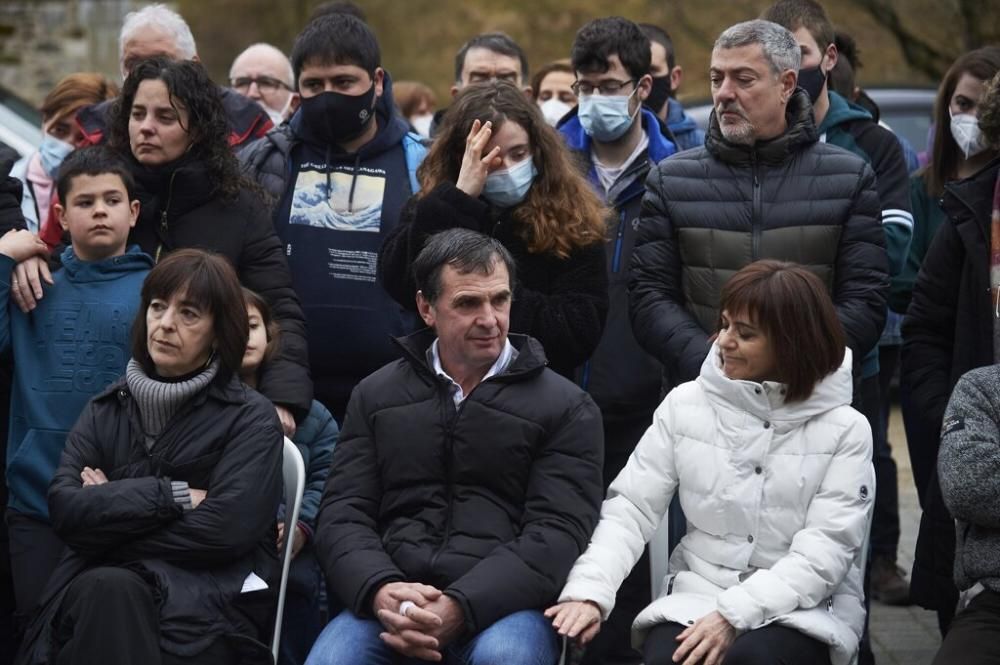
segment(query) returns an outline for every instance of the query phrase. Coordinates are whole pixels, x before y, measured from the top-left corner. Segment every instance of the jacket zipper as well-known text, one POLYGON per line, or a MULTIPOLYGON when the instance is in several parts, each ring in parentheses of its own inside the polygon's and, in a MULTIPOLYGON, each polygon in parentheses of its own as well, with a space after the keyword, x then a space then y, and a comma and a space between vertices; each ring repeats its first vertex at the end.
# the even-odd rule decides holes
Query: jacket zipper
MULTIPOLYGON (((439 557, 449 541, 453 515, 453 459, 454 429, 462 409, 463 404, 455 408, 455 412, 448 419, 445 430, 445 449, 446 504, 445 527, 440 544, 432 556, 429 569, 432 574, 436 568, 439 557)), ((444 384, 439 382, 440 389, 445 392, 445 397, 448 401, 444 403, 446 409, 448 404, 454 404, 447 388, 444 384)))
POLYGON ((760 258, 761 224, 761 192, 759 172, 759 165, 756 152, 755 150, 751 156, 753 183, 752 235, 752 262, 756 261, 760 258))
POLYGON ((168 187, 168 194, 165 206, 161 212, 160 223, 160 230, 161 232, 160 241, 157 247, 154 258, 154 263, 158 265, 163 247, 164 239, 167 235, 169 229, 168 218, 168 212, 172 196, 174 182, 177 171, 175 170, 171 175, 170 181, 168 187))
POLYGON ((619 213, 619 223, 617 231, 613 258, 612 265, 612 272, 616 273, 620 271, 620 266, 623 244, 623 238, 625 230, 626 215, 624 210, 619 213))

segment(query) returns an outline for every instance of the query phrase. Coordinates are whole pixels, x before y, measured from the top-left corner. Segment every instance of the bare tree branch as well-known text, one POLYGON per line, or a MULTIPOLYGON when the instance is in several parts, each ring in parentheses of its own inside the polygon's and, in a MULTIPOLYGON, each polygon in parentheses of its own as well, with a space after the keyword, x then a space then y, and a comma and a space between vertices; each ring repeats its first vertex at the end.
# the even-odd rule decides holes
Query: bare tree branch
POLYGON ((897 11, 886 0, 851 0, 852 4, 864 10, 872 16, 878 24, 890 33, 899 45, 908 64, 934 79, 940 79, 957 54, 944 53, 930 43, 916 35, 905 27, 897 11))

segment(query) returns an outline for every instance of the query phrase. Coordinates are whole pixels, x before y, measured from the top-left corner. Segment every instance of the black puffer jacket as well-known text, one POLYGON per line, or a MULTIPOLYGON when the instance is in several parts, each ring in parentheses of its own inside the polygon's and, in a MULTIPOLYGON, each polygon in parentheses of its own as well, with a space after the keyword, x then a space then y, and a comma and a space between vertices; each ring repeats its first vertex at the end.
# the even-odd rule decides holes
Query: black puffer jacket
POLYGON ((802 263, 823 278, 833 298, 855 357, 860 359, 877 343, 884 323, 888 281, 888 266, 874 174, 862 159, 838 147, 819 143, 807 95, 799 89, 789 101, 787 113, 788 130, 777 138, 746 147, 724 140, 714 113, 704 148, 686 151, 661 162, 649 175, 630 281, 630 304, 635 335, 644 348, 664 363, 671 386, 696 378, 709 347, 708 337, 716 328, 721 288, 735 272, 753 261, 768 258, 802 263))
MULTIPOLYGON (((925 256, 912 293, 912 299, 902 326, 901 383, 909 387, 914 414, 919 414, 922 432, 939 433, 948 401, 959 378, 969 370, 994 363, 993 324, 994 308, 990 292, 990 220, 994 187, 1000 172, 999 157, 970 178, 946 185, 942 207, 947 217, 938 230, 925 256)), ((923 508, 911 584, 911 596, 918 604, 931 609, 953 607, 958 596, 952 578, 955 537, 954 523, 944 504, 936 476, 939 436, 918 437, 927 449, 921 449, 909 441, 914 475, 923 508)))
POLYGON ((416 287, 411 269, 413 262, 429 235, 452 228, 466 228, 493 236, 505 246, 516 261, 517 276, 510 316, 510 332, 529 335, 541 342, 553 369, 564 376, 572 377, 574 369, 590 357, 601 338, 608 309, 608 283, 606 272, 604 244, 600 242, 575 250, 566 260, 551 254, 532 253, 516 228, 521 224, 513 218, 510 209, 503 211, 467 194, 446 181, 422 198, 412 197, 403 208, 399 225, 388 234, 379 253, 378 275, 383 286, 397 302, 414 311, 416 287))
POLYGON ((382 585, 396 580, 418 581, 438 587, 461 603, 470 633, 479 632, 512 611, 544 607, 556 598, 574 561, 585 549, 597 521, 602 494, 602 428, 598 408, 584 392, 546 367, 541 345, 530 337, 509 336, 519 354, 506 371, 479 384, 456 410, 446 383, 429 368, 426 353, 435 336, 427 329, 399 341, 406 356, 365 378, 354 391, 332 464, 318 518, 317 553, 329 581, 342 602, 360 616, 370 616, 374 592, 382 585))
POLYGON ((50 624, 69 581, 93 565, 121 565, 140 571, 158 587, 161 649, 178 656, 193 656, 222 634, 248 655, 266 656, 267 625, 274 595, 258 593, 240 594, 244 580, 251 571, 274 587, 278 576, 275 519, 281 492, 282 429, 271 403, 233 377, 228 383, 217 381, 182 405, 148 453, 138 411, 124 378, 92 399, 69 435, 61 462, 48 492, 53 528, 72 551, 58 566, 44 594, 41 613, 34 622, 19 663, 49 663, 50 624), (186 512, 173 499, 170 480, 186 480, 191 488, 207 489, 207 497, 196 509, 186 512), (110 481, 102 486, 81 487, 80 472, 85 465, 102 469, 110 481))
POLYGON ((312 393, 304 317, 296 294, 281 243, 273 228, 269 210, 254 194, 243 190, 235 201, 228 201, 215 194, 207 174, 207 165, 199 161, 183 160, 172 169, 148 170, 130 158, 136 179, 141 206, 139 219, 129 238, 157 261, 171 251, 193 247, 219 252, 233 264, 242 284, 267 300, 281 329, 280 356, 263 368, 259 390, 273 402, 290 408, 298 418, 304 417, 311 407, 312 393))

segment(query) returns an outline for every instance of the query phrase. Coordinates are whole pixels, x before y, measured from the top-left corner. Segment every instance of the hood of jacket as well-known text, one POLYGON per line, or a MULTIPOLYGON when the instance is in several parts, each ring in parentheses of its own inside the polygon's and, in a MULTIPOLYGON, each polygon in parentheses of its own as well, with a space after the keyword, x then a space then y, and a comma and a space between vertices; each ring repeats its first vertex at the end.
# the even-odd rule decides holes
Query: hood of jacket
MULTIPOLYGON (((669 137, 669 130, 664 122, 651 111, 645 107, 641 106, 641 120, 643 128, 649 140, 648 151, 649 160, 654 164, 677 152, 677 147, 669 137)), ((557 129, 563 136, 570 150, 585 154, 589 163, 592 139, 585 131, 579 119, 577 106, 572 109, 560 122, 557 129)))
POLYGON ((697 379, 716 408, 720 407, 745 411, 761 419, 773 422, 776 428, 793 429, 809 419, 838 407, 851 404, 853 395, 852 358, 851 350, 845 347, 845 353, 839 368, 819 381, 808 398, 799 402, 786 403, 784 399, 785 386, 781 383, 767 381, 760 383, 752 381, 730 379, 723 373, 719 347, 716 341, 712 346, 702 366, 700 375, 697 379))
POLYGON ((814 122, 812 106, 805 91, 799 88, 792 94, 786 108, 786 118, 787 128, 784 133, 770 140, 757 142, 753 145, 732 143, 723 137, 715 109, 711 112, 709 128, 706 138, 705 146, 712 155, 723 162, 741 165, 757 160, 764 164, 779 165, 803 148, 818 141, 819 135, 814 122))
POLYGON ((676 136, 697 130, 698 126, 695 120, 688 115, 679 101, 673 98, 668 98, 668 103, 666 123, 670 131, 676 136))
POLYGON ((71 246, 67 246, 62 253, 60 258, 63 272, 68 280, 75 283, 89 283, 115 280, 123 273, 127 273, 145 269, 151 269, 154 265, 153 259, 148 255, 142 252, 137 244, 126 248, 126 252, 122 255, 98 261, 84 261, 79 259, 71 246))
POLYGON ((397 147, 409 130, 407 123, 396 111, 392 88, 392 82, 389 73, 385 72, 383 84, 383 94, 376 99, 375 114, 377 129, 375 136, 355 153, 346 153, 337 146, 329 145, 314 137, 309 127, 305 126, 302 113, 297 111, 288 122, 295 140, 303 143, 312 150, 325 156, 329 155, 328 162, 350 162, 364 160, 397 147))
POLYGON ((817 130, 821 135, 837 125, 857 120, 872 119, 871 113, 862 107, 849 101, 834 91, 829 91, 828 95, 829 101, 829 108, 826 115, 817 130))

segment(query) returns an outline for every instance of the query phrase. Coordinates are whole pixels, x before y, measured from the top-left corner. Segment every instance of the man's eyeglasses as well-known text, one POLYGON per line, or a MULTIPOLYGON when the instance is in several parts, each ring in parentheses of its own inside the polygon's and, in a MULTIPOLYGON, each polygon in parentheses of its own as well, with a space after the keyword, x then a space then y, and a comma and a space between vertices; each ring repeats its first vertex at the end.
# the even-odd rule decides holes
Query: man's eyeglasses
POLYGON ((257 77, 239 77, 231 79, 231 87, 241 93, 246 93, 255 82, 259 91, 263 93, 272 93, 281 88, 291 91, 292 89, 289 85, 277 79, 266 76, 261 76, 257 77))
POLYGON ((577 96, 583 96, 592 95, 597 90, 602 95, 608 96, 617 94, 624 87, 628 85, 637 83, 637 78, 624 81, 613 81, 615 80, 604 81, 597 85, 583 81, 576 81, 570 86, 577 96))

